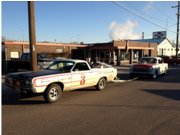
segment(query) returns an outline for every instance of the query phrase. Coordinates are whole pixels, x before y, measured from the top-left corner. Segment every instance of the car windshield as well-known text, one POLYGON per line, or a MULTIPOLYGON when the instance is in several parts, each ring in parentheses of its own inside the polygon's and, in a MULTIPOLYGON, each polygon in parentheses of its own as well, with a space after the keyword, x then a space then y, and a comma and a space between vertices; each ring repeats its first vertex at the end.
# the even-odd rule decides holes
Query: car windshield
POLYGON ((149 64, 153 64, 156 63, 156 59, 154 58, 141 58, 139 63, 147 64, 145 63, 149 64))
POLYGON ((55 61, 47 67, 46 70, 58 70, 62 72, 70 72, 75 63, 71 61, 55 61))

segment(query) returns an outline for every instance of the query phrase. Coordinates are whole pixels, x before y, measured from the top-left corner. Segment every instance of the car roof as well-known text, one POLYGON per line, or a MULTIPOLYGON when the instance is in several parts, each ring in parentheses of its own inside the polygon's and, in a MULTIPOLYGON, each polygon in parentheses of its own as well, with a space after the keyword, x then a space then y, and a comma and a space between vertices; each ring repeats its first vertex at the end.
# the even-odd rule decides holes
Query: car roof
POLYGON ((56 62, 61 61, 66 61, 78 63, 79 62, 87 62, 84 60, 72 59, 57 59, 53 61, 58 61, 56 62))
POLYGON ((160 57, 141 57, 144 58, 152 58, 159 59, 163 59, 160 57))

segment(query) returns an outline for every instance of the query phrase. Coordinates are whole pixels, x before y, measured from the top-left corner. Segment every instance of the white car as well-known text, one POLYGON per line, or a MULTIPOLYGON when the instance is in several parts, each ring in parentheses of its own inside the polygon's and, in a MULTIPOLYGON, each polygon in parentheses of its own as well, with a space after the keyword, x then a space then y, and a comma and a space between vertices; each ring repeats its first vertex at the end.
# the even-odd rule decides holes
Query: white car
POLYGON ((117 75, 117 69, 111 68, 96 68, 92 69, 86 61, 82 60, 72 60, 66 59, 62 60, 56 60, 51 64, 44 70, 36 72, 31 71, 31 72, 12 73, 6 76, 6 84, 9 86, 14 87, 20 89, 21 93, 25 94, 30 92, 33 93, 42 93, 46 101, 52 103, 50 102, 55 102, 59 99, 62 94, 63 91, 73 90, 92 86, 96 86, 96 89, 101 90, 105 88, 106 82, 111 81, 115 79, 117 75))
POLYGON ((143 75, 143 76, 146 75, 150 76, 155 79, 156 78, 160 75, 162 74, 166 74, 168 70, 168 64, 166 63, 164 63, 163 59, 160 57, 142 57, 139 62, 139 63, 132 65, 130 67, 129 71, 131 76, 143 75))

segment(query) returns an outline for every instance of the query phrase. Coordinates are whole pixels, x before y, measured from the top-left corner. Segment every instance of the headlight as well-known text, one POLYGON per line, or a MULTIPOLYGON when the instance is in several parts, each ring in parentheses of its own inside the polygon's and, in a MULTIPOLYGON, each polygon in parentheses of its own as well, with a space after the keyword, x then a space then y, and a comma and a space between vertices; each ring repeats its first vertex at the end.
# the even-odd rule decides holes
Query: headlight
POLYGON ((10 84, 13 84, 13 78, 10 76, 6 76, 5 79, 6 82, 10 84))
POLYGON ((32 85, 31 80, 26 80, 25 84, 27 85, 31 85, 31 83, 32 85))

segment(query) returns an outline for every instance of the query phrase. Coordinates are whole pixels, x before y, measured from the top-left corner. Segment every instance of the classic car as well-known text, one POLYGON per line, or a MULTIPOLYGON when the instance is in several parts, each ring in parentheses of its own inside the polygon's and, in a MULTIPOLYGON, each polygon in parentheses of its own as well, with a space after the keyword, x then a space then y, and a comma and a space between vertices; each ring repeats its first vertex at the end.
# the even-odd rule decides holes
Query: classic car
POLYGON ((94 86, 97 88, 95 89, 101 90, 105 88, 106 84, 106 82, 108 82, 115 79, 117 75, 117 69, 113 68, 102 68, 104 67, 98 68, 94 68, 92 69, 87 62, 83 60, 78 60, 62 59, 60 60, 56 60, 51 64, 44 70, 39 71, 35 72, 31 71, 27 72, 12 73, 7 75, 5 81, 7 85, 11 87, 18 88, 21 92, 22 94, 31 93, 41 93, 44 97, 45 100, 50 103, 55 102, 59 99, 62 94, 63 91, 73 90, 87 87, 94 86))
POLYGON ((158 77, 158 75, 162 74, 166 74, 168 70, 168 64, 166 63, 164 63, 163 59, 160 57, 142 57, 138 63, 136 64, 131 65, 129 71, 130 75, 133 77, 139 75, 143 75, 143 76, 147 75, 152 77, 154 79, 158 77))

